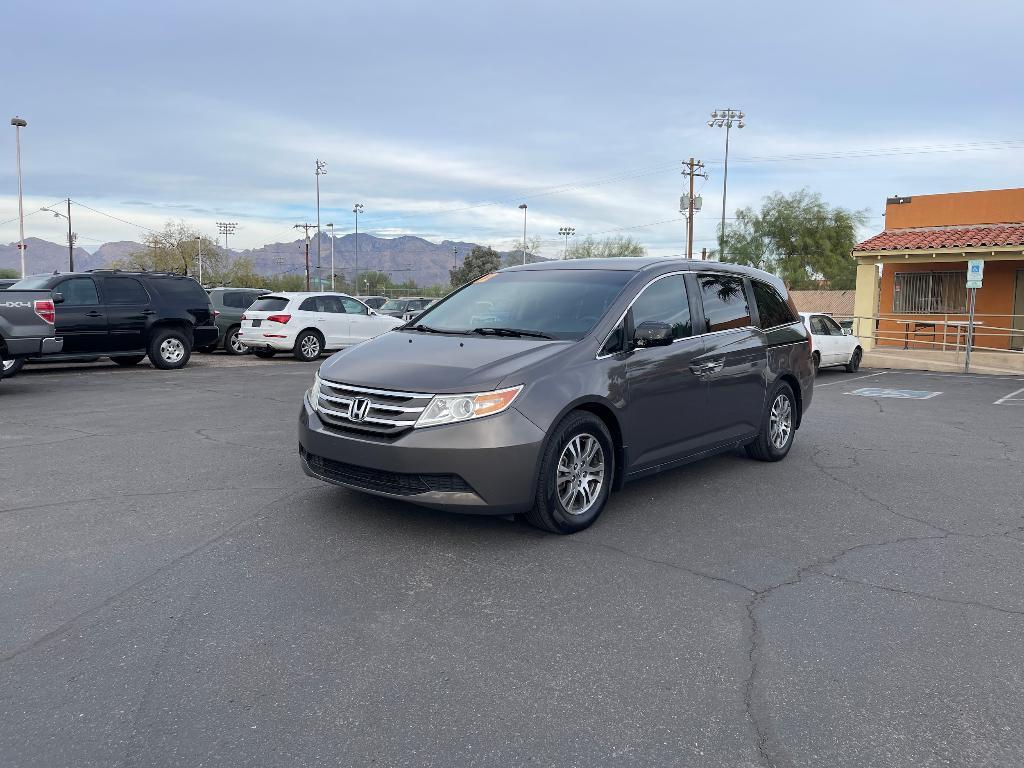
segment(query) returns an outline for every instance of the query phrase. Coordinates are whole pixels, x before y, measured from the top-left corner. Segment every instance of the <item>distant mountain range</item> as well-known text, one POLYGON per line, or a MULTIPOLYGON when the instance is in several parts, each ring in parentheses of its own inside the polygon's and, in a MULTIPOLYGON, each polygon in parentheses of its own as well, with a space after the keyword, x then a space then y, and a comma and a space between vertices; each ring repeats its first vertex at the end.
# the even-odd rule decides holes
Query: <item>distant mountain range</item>
MULTIPOLYGON (((447 284, 450 271, 457 257, 459 263, 476 247, 474 243, 446 240, 438 244, 415 236, 380 238, 367 234, 359 234, 358 272, 374 270, 390 273, 396 282, 411 278, 421 285, 447 284)), ((304 274, 305 242, 302 238, 294 241, 269 244, 259 248, 228 252, 231 257, 245 256, 251 259, 257 273, 271 275, 283 273, 304 274)), ((29 274, 68 270, 68 246, 35 238, 26 238, 26 254, 29 274)), ((141 243, 129 241, 103 243, 93 254, 76 247, 74 254, 76 271, 106 267, 113 261, 145 248, 141 243)), ((357 264, 356 235, 348 234, 334 238, 334 256, 335 268, 339 275, 351 276, 357 264)), ((20 258, 16 242, 0 246, 0 269, 20 269, 20 258)), ((330 275, 331 253, 331 237, 324 232, 320 243, 322 276, 330 275)), ((315 274, 317 244, 315 236, 310 243, 311 274, 315 274)))

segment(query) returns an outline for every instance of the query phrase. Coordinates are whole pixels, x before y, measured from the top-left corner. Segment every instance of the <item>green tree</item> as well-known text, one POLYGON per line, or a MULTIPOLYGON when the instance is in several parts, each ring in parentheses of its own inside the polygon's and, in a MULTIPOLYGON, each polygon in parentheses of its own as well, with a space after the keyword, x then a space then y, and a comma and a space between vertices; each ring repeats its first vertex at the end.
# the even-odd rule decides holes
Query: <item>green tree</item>
POLYGON ((594 258, 639 257, 647 255, 647 248, 632 238, 620 235, 601 239, 596 239, 589 236, 570 245, 566 253, 567 259, 594 258))
MULTIPOLYGON (((540 253, 542 246, 542 240, 538 237, 532 237, 527 239, 526 250, 526 258, 525 263, 537 263, 544 260, 540 253)), ((520 247, 512 251, 508 252, 503 262, 502 266, 512 266, 524 264, 522 243, 520 241, 520 247)))
POLYGON ((212 278, 225 270, 225 258, 216 243, 189 226, 183 221, 168 221, 162 231, 149 234, 144 240, 145 249, 113 262, 111 267, 139 271, 158 271, 189 275, 198 274, 198 260, 201 240, 204 275, 204 281, 208 272, 212 278))
POLYGON ((867 217, 866 211, 855 211, 827 205, 819 194, 804 189, 788 195, 777 192, 764 198, 760 210, 745 208, 737 211, 735 223, 727 227, 725 240, 726 252, 720 257, 722 261, 752 266, 778 274, 791 289, 819 288, 822 282, 834 290, 853 289, 856 277, 856 262, 849 256, 857 241, 857 228, 866 225, 867 217))
POLYGON ((20 272, 14 269, 0 269, 0 279, 13 279, 20 278, 20 272))
POLYGON ((475 246, 459 267, 450 270, 451 286, 461 286, 474 280, 481 276, 497 270, 501 267, 501 258, 497 251, 488 246, 475 246))

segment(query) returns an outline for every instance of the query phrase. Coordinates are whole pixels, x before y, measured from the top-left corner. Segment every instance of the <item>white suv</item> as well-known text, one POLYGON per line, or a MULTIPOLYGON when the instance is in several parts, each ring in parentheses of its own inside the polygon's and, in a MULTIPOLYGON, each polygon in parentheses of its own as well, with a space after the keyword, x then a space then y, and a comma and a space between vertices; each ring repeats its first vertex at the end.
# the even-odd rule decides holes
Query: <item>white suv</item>
POLYGON ((379 314, 354 298, 344 294, 330 293, 281 292, 261 296, 243 313, 238 340, 260 357, 271 357, 279 351, 290 351, 298 360, 309 361, 317 359, 323 351, 341 349, 371 338, 402 324, 401 320, 379 314))

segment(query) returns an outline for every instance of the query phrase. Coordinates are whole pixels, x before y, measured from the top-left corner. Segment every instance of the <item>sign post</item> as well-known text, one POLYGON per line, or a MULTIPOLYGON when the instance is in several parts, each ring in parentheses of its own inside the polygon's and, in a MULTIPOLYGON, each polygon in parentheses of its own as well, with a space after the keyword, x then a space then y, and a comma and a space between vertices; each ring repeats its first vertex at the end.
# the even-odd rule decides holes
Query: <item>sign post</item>
POLYGON ((966 287, 969 293, 969 312, 966 339, 965 367, 963 372, 968 373, 970 368, 971 352, 974 340, 974 324, 977 290, 983 286, 984 259, 968 260, 968 265, 966 287))

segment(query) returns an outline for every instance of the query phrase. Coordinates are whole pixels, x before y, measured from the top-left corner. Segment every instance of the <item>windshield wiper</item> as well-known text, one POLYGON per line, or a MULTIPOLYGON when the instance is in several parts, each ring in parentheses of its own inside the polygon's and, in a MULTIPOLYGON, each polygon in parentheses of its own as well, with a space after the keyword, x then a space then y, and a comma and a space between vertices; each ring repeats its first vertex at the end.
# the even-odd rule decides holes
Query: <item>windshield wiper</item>
POLYGON ((528 337, 546 339, 554 339, 554 337, 541 332, 521 329, 493 327, 484 327, 482 328, 475 328, 470 332, 482 335, 489 335, 511 337, 528 337))
POLYGON ((423 324, 417 324, 415 325, 408 325, 402 326, 402 330, 414 330, 425 333, 431 333, 453 335, 466 335, 463 331, 446 330, 434 328, 423 324))

